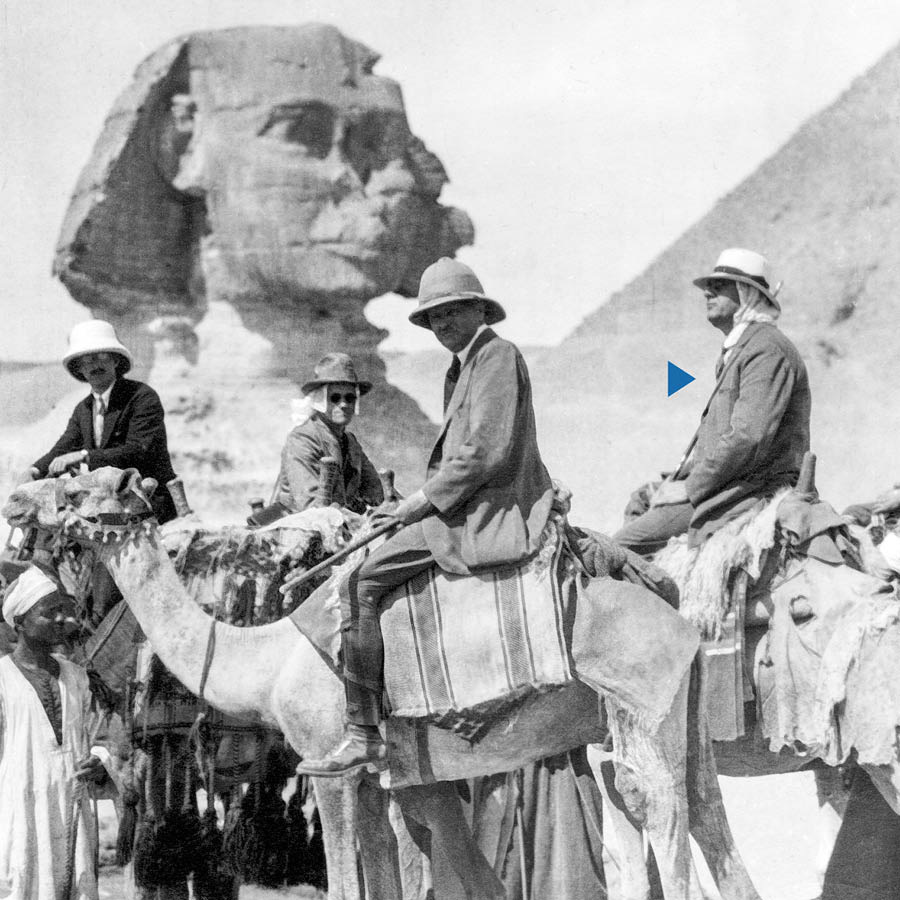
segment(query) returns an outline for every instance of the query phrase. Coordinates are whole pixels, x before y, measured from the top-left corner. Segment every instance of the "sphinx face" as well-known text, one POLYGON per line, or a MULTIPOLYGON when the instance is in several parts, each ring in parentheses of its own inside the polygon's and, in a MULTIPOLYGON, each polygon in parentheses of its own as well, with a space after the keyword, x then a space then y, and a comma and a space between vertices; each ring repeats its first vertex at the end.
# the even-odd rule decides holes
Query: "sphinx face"
POLYGON ((428 257, 447 229, 446 210, 435 201, 447 176, 428 162, 430 155, 410 131, 398 84, 370 73, 377 56, 326 25, 266 30, 266 40, 248 40, 248 29, 193 36, 188 45, 187 91, 173 93, 158 136, 159 169, 179 193, 205 202, 206 226, 201 242, 201 262, 208 296, 269 294, 273 301, 333 297, 367 299, 396 289, 426 250, 428 257))
POLYGON ((437 202, 447 176, 439 161, 410 130, 399 85, 372 72, 378 55, 329 25, 295 27, 249 27, 189 34, 160 48, 138 67, 131 85, 118 97, 76 186, 58 241, 53 269, 75 299, 103 315, 149 317, 189 313, 195 321, 209 300, 236 300, 265 307, 309 305, 318 313, 341 301, 365 301, 391 291, 414 297, 424 268, 473 240, 472 223, 464 212, 437 202))

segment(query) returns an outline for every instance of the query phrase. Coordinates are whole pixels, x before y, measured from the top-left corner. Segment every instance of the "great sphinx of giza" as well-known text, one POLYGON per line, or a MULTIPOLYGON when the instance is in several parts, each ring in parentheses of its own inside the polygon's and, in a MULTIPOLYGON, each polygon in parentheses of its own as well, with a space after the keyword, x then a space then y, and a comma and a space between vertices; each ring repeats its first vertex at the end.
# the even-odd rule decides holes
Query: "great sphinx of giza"
POLYGON ((283 437, 290 428, 289 403, 301 374, 328 349, 346 349, 376 386, 364 405, 359 429, 377 465, 391 465, 402 476, 418 472, 434 430, 416 404, 384 382, 384 365, 374 351, 385 333, 367 322, 362 312, 367 301, 390 292, 414 297, 422 271, 434 260, 472 242, 474 229, 466 213, 438 202, 447 175, 439 159, 411 132, 399 84, 372 72, 379 55, 331 26, 314 24, 294 27, 251 27, 193 33, 171 41, 146 59, 115 103, 78 182, 62 226, 53 270, 75 299, 114 324, 135 355, 136 376, 150 381, 163 397, 175 464, 195 491, 203 484, 219 502, 233 503, 271 486, 283 437))

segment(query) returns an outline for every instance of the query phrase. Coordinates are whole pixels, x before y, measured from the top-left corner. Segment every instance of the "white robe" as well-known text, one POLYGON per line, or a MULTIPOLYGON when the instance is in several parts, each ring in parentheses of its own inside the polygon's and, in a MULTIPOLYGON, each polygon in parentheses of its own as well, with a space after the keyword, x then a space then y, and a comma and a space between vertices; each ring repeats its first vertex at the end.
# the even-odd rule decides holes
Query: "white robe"
POLYGON ((62 710, 62 746, 58 745, 49 719, 33 687, 8 656, 0 658, 0 900, 98 900, 98 891, 94 871, 94 824, 87 786, 72 778, 78 762, 89 753, 90 690, 85 670, 57 656, 60 667, 59 687, 62 710), (68 823, 77 805, 78 824, 73 885, 70 897, 63 897, 66 870, 68 823))

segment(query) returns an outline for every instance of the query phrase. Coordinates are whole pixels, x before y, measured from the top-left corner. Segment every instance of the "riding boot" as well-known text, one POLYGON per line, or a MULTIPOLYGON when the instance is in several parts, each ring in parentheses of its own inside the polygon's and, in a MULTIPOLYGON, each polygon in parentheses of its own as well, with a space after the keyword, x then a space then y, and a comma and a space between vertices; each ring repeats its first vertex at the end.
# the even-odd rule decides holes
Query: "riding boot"
POLYGON ((387 766, 387 748, 378 727, 382 719, 381 698, 383 687, 383 643, 377 617, 368 617, 352 623, 341 632, 347 721, 342 741, 322 759, 303 760, 297 769, 297 773, 321 777, 337 777, 365 768, 380 770, 387 766))

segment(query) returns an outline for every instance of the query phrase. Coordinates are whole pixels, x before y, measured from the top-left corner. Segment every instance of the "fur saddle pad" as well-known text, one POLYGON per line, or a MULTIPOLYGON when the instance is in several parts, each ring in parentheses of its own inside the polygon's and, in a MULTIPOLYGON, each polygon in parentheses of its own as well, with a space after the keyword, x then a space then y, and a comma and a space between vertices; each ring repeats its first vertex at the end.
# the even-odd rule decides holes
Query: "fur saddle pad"
MULTIPOLYGON (((385 684, 387 704, 392 716, 428 720, 475 740, 487 723, 526 696, 565 685, 573 680, 563 626, 563 593, 557 576, 562 548, 562 519, 553 517, 545 530, 540 552, 525 564, 470 576, 450 575, 434 567, 391 593, 384 603, 381 622, 385 648, 385 684)), ((341 609, 338 589, 344 570, 335 574, 290 616, 295 625, 316 647, 333 668, 339 671, 341 609)))
POLYGON ((733 607, 731 594, 737 572, 746 571, 752 581, 760 576, 765 552, 775 546, 778 506, 788 492, 784 490, 770 500, 763 501, 725 525, 708 538, 699 548, 688 547, 687 536, 672 538, 667 545, 655 555, 653 561, 675 580, 680 594, 679 612, 696 626, 705 640, 717 640, 722 636, 727 616, 733 607))

